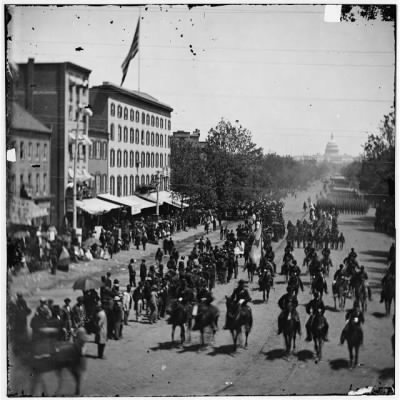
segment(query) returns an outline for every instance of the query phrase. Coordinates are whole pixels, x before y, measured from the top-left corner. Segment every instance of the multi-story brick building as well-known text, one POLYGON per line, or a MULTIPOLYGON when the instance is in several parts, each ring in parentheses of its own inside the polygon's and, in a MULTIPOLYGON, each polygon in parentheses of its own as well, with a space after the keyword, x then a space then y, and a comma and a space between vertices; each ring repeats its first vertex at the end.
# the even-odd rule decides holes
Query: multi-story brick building
POLYGON ((50 160, 51 175, 50 182, 50 191, 53 196, 51 218, 52 223, 61 226, 65 216, 72 220, 72 193, 66 194, 72 190, 71 185, 73 179, 75 144, 78 135, 77 177, 78 191, 80 195, 85 192, 92 178, 88 171, 88 151, 87 147, 90 143, 88 136, 88 117, 79 112, 81 105, 87 105, 89 101, 88 79, 91 71, 83 67, 69 62, 57 63, 34 63, 34 59, 29 59, 27 64, 18 64, 19 71, 15 94, 16 100, 35 116, 45 124, 52 127, 53 136, 51 141, 50 160))
POLYGON ((93 196, 102 193, 107 193, 108 189, 108 145, 109 135, 107 130, 89 128, 89 139, 91 140, 91 144, 89 147, 89 154, 88 169, 89 173, 94 178, 91 185, 93 196))
POLYGON ((35 226, 49 222, 50 208, 50 154, 51 130, 35 118, 26 110, 17 103, 11 103, 8 136, 8 143, 10 148, 15 150, 15 162, 9 162, 7 194, 8 209, 7 222, 14 223, 31 224, 33 219, 35 226))
POLYGON ((139 186, 149 185, 158 172, 165 171, 160 176, 160 190, 165 190, 169 188, 169 178, 165 172, 170 165, 171 113, 173 109, 169 106, 162 103, 150 95, 136 91, 128 90, 105 81, 102 85, 90 88, 90 104, 93 110, 93 116, 90 120, 90 130, 101 130, 109 132, 108 167, 108 192, 119 197, 133 195, 139 186))

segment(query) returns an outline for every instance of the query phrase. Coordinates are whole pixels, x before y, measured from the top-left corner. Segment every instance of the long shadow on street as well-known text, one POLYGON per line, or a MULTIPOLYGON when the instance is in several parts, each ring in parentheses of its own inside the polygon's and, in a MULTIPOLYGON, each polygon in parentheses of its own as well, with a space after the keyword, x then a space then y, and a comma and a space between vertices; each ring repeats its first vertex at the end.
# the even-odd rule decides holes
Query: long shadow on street
POLYGON ((332 360, 329 362, 331 369, 336 370, 344 369, 348 369, 349 367, 349 362, 347 359, 339 358, 338 359, 332 360))

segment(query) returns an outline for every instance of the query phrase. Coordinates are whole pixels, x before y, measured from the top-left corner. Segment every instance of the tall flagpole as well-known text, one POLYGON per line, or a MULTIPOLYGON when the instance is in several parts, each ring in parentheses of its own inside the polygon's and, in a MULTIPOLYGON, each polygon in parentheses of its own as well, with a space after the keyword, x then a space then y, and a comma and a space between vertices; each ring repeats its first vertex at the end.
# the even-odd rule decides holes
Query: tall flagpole
MULTIPOLYGON (((140 63, 141 55, 140 48, 141 36, 141 32, 139 32, 138 49, 138 90, 140 93, 140 63)), ((141 19, 141 8, 139 5, 139 22, 137 23, 140 23, 141 19)))

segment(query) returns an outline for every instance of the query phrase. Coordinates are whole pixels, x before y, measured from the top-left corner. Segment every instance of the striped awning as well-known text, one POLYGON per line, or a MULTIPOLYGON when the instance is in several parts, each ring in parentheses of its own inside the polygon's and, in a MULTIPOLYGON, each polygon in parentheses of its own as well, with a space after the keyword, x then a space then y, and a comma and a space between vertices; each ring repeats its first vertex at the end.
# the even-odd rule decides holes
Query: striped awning
POLYGON ((107 201, 104 201, 98 198, 92 198, 88 199, 79 200, 76 202, 78 207, 89 214, 96 215, 101 215, 106 213, 114 209, 117 209, 122 207, 119 205, 113 204, 107 201))

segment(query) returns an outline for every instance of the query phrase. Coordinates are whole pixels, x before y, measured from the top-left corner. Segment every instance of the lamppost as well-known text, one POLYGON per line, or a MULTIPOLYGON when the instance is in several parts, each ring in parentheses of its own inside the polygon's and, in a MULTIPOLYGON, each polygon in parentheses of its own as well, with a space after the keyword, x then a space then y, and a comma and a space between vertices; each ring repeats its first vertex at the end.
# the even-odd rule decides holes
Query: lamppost
POLYGON ((78 150, 79 132, 79 123, 81 116, 88 117, 92 117, 93 113, 90 106, 84 106, 79 104, 77 112, 77 120, 75 140, 74 156, 73 173, 73 221, 72 226, 74 231, 76 232, 77 226, 77 209, 76 205, 77 197, 77 189, 76 185, 77 181, 76 179, 77 161, 78 150))
POLYGON ((160 178, 168 177, 168 167, 164 167, 161 171, 159 169, 156 173, 156 175, 154 178, 154 182, 156 186, 157 195, 156 200, 156 212, 157 222, 159 218, 159 196, 160 178))

